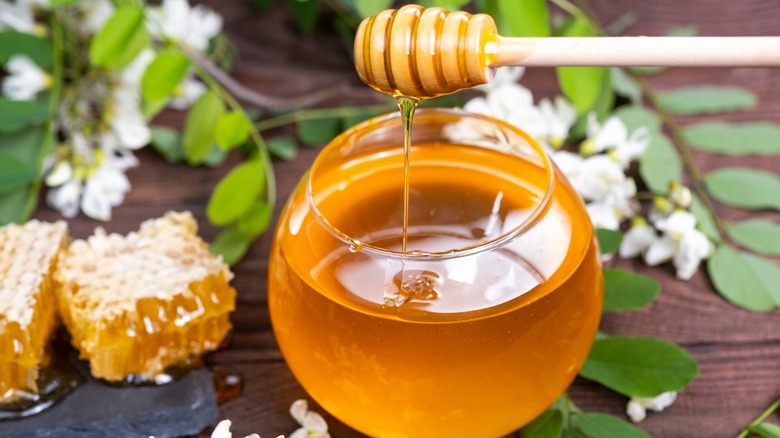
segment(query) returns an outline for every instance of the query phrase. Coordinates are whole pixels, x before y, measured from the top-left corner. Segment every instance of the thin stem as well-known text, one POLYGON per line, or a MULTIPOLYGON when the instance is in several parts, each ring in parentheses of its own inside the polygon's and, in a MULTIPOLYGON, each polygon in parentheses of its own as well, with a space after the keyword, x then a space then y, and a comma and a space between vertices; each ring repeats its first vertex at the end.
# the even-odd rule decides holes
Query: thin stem
POLYGON ((768 408, 757 418, 743 429, 743 431, 739 434, 737 438, 744 438, 748 436, 753 429, 761 423, 780 407, 780 398, 768 408))
POLYGON ((349 83, 344 82, 332 86, 310 94, 288 99, 274 98, 245 87, 217 66, 206 57, 199 53, 179 47, 183 52, 201 69, 232 94, 248 104, 264 109, 274 111, 296 109, 312 105, 344 93, 350 89, 349 83))
POLYGON ((348 106, 306 110, 300 110, 265 119, 257 122, 255 126, 260 133, 270 129, 305 120, 320 119, 325 119, 341 117, 347 117, 363 113, 381 113, 389 111, 393 109, 393 105, 377 105, 362 107, 352 107, 348 106))
MULTIPOLYGON (((49 155, 56 140, 56 134, 57 126, 56 119, 58 112, 63 81, 63 30, 57 13, 53 13, 50 18, 53 54, 51 77, 51 93, 49 99, 49 106, 51 117, 45 128, 46 133, 43 142, 38 159, 38 171, 41 172, 45 158, 49 155)), ((28 218, 31 216, 36 206, 39 192, 43 178, 38 178, 33 182, 30 193, 36 194, 28 198, 24 206, 23 217, 28 218)))
POLYGON ((659 115, 663 124, 669 129, 672 139, 679 152, 684 166, 687 170, 691 178, 693 188, 705 207, 710 213, 714 220, 718 234, 721 240, 724 240, 725 234, 725 226, 722 220, 718 215, 710 196, 704 187, 704 175, 695 163, 691 148, 685 139, 682 128, 667 110, 660 105, 657 94, 650 86, 647 80, 638 74, 628 70, 627 71, 640 86, 644 95, 652 107, 659 115))
POLYGON ((579 15, 583 15, 589 18, 587 13, 578 6, 568 0, 551 0, 552 3, 559 7, 566 12, 573 16, 579 15))
MULTIPOLYGON (((262 163, 266 169, 266 182, 267 186, 266 195, 266 201, 272 209, 276 201, 276 190, 275 177, 270 157, 266 145, 255 126, 251 125, 250 132, 250 136, 257 146, 260 158, 262 163)), ((238 103, 234 97, 221 86, 219 82, 198 65, 197 64, 195 69, 198 76, 215 92, 219 94, 222 100, 226 102, 231 109, 235 111, 244 111, 243 107, 238 103)))

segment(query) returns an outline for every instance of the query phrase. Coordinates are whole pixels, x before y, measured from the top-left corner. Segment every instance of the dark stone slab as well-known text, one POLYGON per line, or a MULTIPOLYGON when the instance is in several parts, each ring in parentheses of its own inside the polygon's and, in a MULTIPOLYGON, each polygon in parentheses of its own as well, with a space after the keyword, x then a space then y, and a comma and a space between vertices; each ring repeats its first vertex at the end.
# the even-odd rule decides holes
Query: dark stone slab
POLYGON ((58 438, 62 437, 97 438, 111 437, 116 438, 147 438, 151 436, 158 438, 169 438, 196 435, 215 422, 219 414, 213 380, 210 372, 204 368, 197 369, 175 382, 160 386, 130 387, 117 387, 109 386, 91 377, 85 370, 86 364, 80 362, 78 367, 87 380, 57 404, 37 415, 18 420, 0 422, 0 438, 58 438))

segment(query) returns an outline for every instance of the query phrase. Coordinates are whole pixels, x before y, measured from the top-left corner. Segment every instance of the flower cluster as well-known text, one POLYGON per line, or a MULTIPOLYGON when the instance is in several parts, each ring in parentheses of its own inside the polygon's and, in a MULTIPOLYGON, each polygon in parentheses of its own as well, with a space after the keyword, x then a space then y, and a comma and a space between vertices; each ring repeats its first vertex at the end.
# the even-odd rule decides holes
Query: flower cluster
MULTIPOLYGON (((288 438, 330 438, 327 424, 321 415, 308 409, 308 404, 306 400, 300 399, 292 403, 290 410, 290 414, 301 426, 292 433, 288 438)), ((211 438, 232 438, 232 433, 230 432, 231 420, 223 420, 217 426, 212 434, 211 438)), ((256 434, 251 434, 244 438, 261 438, 256 434)), ((276 438, 285 438, 282 434, 276 438)))
MULTIPOLYGON (((150 142, 151 132, 148 123, 150 112, 142 100, 142 78, 148 66, 155 58, 157 49, 173 43, 185 49, 203 53, 208 49, 209 41, 221 31, 223 21, 219 15, 201 6, 191 7, 187 0, 164 0, 160 6, 146 6, 144 13, 152 43, 121 70, 114 71, 83 63, 84 53, 67 53, 66 62, 56 124, 60 140, 53 153, 45 162, 45 182, 49 189, 46 202, 70 218, 80 211, 97 220, 110 220, 112 208, 122 203, 131 186, 124 172, 139 163, 133 153, 150 142)), ((25 55, 14 55, 5 65, 7 76, 2 79, 2 94, 10 100, 33 100, 41 92, 51 87, 52 77, 25 55)), ((89 47, 90 42, 114 15, 116 6, 109 0, 84 0, 68 10, 71 19, 64 21, 67 37, 75 40, 69 46, 80 48, 89 47)), ((36 17, 46 14, 51 6, 49 0, 26 0, 12 1, 0 0, 0 30, 9 29, 32 34, 46 34, 46 29, 36 21, 36 17)), ((205 91, 205 86, 196 80, 191 71, 179 85, 168 105, 180 109, 186 108, 205 91)))
MULTIPOLYGON (((685 186, 673 183, 668 198, 657 197, 648 220, 639 215, 641 207, 637 199, 637 186, 635 180, 627 174, 631 163, 644 153, 650 142, 649 128, 641 127, 631 132, 619 117, 611 115, 601 124, 594 112, 586 116, 586 136, 576 152, 561 149, 577 118, 575 107, 562 96, 557 96, 552 100, 544 98, 536 106, 531 91, 517 82, 523 74, 523 68, 503 68, 489 84, 481 87, 485 94, 466 103, 463 109, 497 118, 523 129, 543 145, 553 160, 585 202, 593 226, 617 231, 625 221, 631 221, 631 227, 626 234, 619 252, 621 257, 628 258, 642 255, 648 265, 656 265, 671 260, 676 268, 678 278, 689 279, 696 271, 702 259, 708 257, 713 248, 706 236, 696 229, 696 219, 687 211, 691 202, 691 193, 685 186)), ((485 133, 468 132, 469 126, 457 126, 454 134, 461 138, 477 138, 485 133)))
POLYGON ((638 216, 632 219, 632 225, 625 235, 619 251, 620 257, 629 258, 641 255, 648 265, 653 266, 671 260, 676 268, 676 275, 679 279, 688 280, 693 276, 702 260, 708 258, 714 247, 704 233, 696 229, 697 219, 686 209, 690 208, 692 197, 690 190, 686 187, 676 183, 671 183, 669 198, 657 197, 648 216, 653 225, 643 218, 638 216))

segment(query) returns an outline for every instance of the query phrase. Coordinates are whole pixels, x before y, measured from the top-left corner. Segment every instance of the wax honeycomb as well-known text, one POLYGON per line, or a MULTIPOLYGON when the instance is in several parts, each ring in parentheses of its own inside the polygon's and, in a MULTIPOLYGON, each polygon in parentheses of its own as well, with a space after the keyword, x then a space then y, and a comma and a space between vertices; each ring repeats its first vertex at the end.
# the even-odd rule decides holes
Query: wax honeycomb
POLYGON ((65 222, 47 223, 33 220, 23 225, 12 224, 0 228, 0 404, 14 402, 23 399, 35 399, 38 392, 38 379, 40 368, 49 362, 46 346, 58 324, 52 277, 57 265, 58 255, 65 247, 67 240, 67 228, 65 222))
POLYGON ((140 380, 154 381, 164 376, 166 367, 180 364, 218 347, 230 328, 229 313, 235 309, 235 290, 228 284, 233 275, 220 258, 210 254, 205 244, 197 235, 197 225, 191 214, 170 212, 161 218, 144 222, 138 231, 127 235, 107 234, 101 228, 86 240, 75 240, 62 257, 55 278, 57 286, 57 301, 63 321, 71 336, 71 342, 83 358, 89 360, 92 375, 109 381, 140 380))

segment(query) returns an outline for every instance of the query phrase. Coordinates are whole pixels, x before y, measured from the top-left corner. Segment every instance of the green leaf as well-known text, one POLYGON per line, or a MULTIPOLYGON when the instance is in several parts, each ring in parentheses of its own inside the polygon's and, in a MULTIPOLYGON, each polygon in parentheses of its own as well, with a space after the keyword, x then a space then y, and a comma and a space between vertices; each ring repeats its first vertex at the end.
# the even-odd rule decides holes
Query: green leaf
POLYGON ((684 26, 675 27, 670 29, 666 32, 666 36, 681 37, 689 37, 696 36, 698 32, 698 28, 694 25, 686 25, 684 26))
POLYGON ((13 156, 6 154, 0 154, 0 193, 6 193, 13 190, 24 187, 36 179, 37 175, 36 169, 30 166, 13 156))
POLYGON ((623 239, 623 235, 618 231, 608 229, 598 228, 597 227, 596 232, 602 254, 614 254, 619 248, 623 239))
POLYGON ((757 209, 770 208, 780 211, 780 177, 772 173, 749 168, 735 167, 726 167, 711 172, 706 175, 704 180, 706 187, 717 200, 727 204, 748 209, 757 209))
POLYGON ((258 235, 267 229, 270 222, 273 211, 272 207, 265 202, 256 200, 242 217, 238 221, 236 228, 247 236, 253 237, 258 235))
POLYGON ((224 162, 227 157, 228 152, 224 150, 220 147, 214 143, 209 153, 204 157, 202 164, 209 167, 215 168, 220 166, 224 162))
POLYGON ((89 58, 91 63, 96 66, 105 67, 109 69, 118 70, 127 65, 145 48, 149 46, 151 39, 146 27, 143 9, 132 6, 125 6, 119 8, 92 40, 89 50, 89 58))
POLYGON ((560 438, 563 431, 563 416, 561 411, 557 409, 548 409, 530 423, 522 428, 518 433, 518 438, 560 438))
POLYGON ((435 7, 441 7, 446 9, 450 11, 455 11, 459 10, 464 6, 468 4, 472 0, 418 0, 416 3, 426 8, 435 7))
POLYGON ((151 126, 151 146, 169 163, 174 164, 183 161, 185 157, 182 142, 182 135, 177 131, 170 128, 159 126, 151 126))
POLYGON ((614 114, 622 120, 630 133, 641 127, 646 127, 650 132, 652 134, 660 130, 661 122, 656 113, 640 105, 626 105, 618 108, 614 114))
POLYGON ((296 142, 292 137, 286 136, 279 136, 266 140, 266 146, 269 152, 274 156, 282 159, 288 161, 292 160, 297 154, 297 149, 298 147, 296 142))
POLYGON ((639 172, 642 179, 650 190, 657 194, 667 194, 669 187, 669 183, 673 181, 681 181, 683 168, 680 156, 676 149, 665 135, 660 132, 651 133, 650 142, 646 150, 639 159, 639 172))
POLYGON ((698 149, 713 152, 734 155, 761 154, 772 154, 780 152, 780 126, 771 122, 766 121, 740 124, 732 124, 720 122, 704 122, 687 127, 684 131, 685 138, 690 144, 698 149))
POLYGON ((697 228, 704 233, 707 237, 716 242, 720 242, 722 240, 718 232, 715 219, 710 212, 705 206, 702 200, 694 193, 692 193, 692 200, 690 210, 691 212, 697 220, 697 228))
MULTIPOLYGON (((616 97, 612 85, 612 78, 607 69, 606 73, 602 77, 602 83, 599 88, 599 94, 591 110, 596 113, 599 121, 604 121, 610 116, 613 111, 616 97)), ((587 118, 585 117, 580 117, 580 119, 587 118)))
POLYGON ((699 374, 695 360, 684 350, 676 345, 660 339, 644 337, 611 337, 595 341, 587 359, 580 372, 580 376, 597 382, 617 392, 630 397, 654 397, 664 392, 680 390, 699 374))
POLYGON ((633 425, 615 416, 601 413, 588 413, 586 414, 580 414, 576 417, 578 427, 583 434, 590 438, 651 438, 650 435, 633 425))
POLYGON ((680 88, 675 90, 659 93, 658 98, 659 105, 669 111, 679 114, 695 114, 712 113, 753 108, 757 103, 757 98, 751 90, 738 87, 722 87, 705 85, 680 88))
POLYGON ((393 0, 351 0, 354 4, 356 10, 361 19, 375 15, 387 9, 391 8, 393 4, 393 0))
POLYGON ((770 423, 762 422, 752 428, 752 432, 757 436, 761 438, 780 438, 780 426, 770 423))
MULTIPOLYGON (((608 75, 608 69, 601 67, 557 67, 558 79, 561 88, 565 95, 574 105, 580 115, 587 113, 596 103, 600 95, 605 76, 608 75)), ((562 36, 596 36, 596 31, 591 22, 585 16, 576 16, 570 25, 565 30, 562 36)), ((514 0, 517 5, 525 3, 514 0)))
POLYGON ((243 111, 233 111, 224 114, 220 117, 215 128, 215 138, 218 145, 224 150, 228 150, 246 141, 249 137, 252 125, 246 115, 243 111))
POLYGON ((234 168, 218 183, 211 196, 206 211, 208 219, 215 225, 226 225, 242 217, 258 199, 265 189, 266 183, 265 168, 259 160, 254 159, 238 165, 234 168))
POLYGON ((80 0, 50 0, 50 3, 52 7, 58 7, 69 6, 78 4, 82 1, 80 0))
POLYGON ((141 81, 144 99, 150 101, 158 101, 168 99, 185 76, 190 65, 190 61, 185 55, 178 51, 172 49, 168 49, 158 53, 144 73, 141 81))
POLYGON ((340 119, 336 118, 325 118, 321 119, 308 119, 298 122, 297 127, 298 136, 303 144, 307 146, 316 146, 324 144, 330 141, 338 135, 340 131, 340 119))
POLYGON ((767 255, 780 256, 780 224, 775 223, 762 219, 750 219, 741 222, 733 223, 726 225, 727 232, 734 241, 743 246, 754 251, 763 253, 767 255))
POLYGON ((168 100, 163 100, 153 101, 143 100, 141 103, 141 107, 143 115, 148 119, 152 118, 158 114, 165 108, 168 103, 168 100))
MULTIPOLYGON (((38 196, 40 181, 36 179, 43 159, 48 155, 53 143, 53 136, 50 129, 45 126, 36 126, 11 134, 0 135, 0 154, 22 163, 21 167, 32 169, 35 173, 32 184, 26 184, 15 189, 0 194, 0 225, 14 222, 18 223, 26 221, 34 210, 38 196)), ((5 176, 5 172, 0 170, 0 180, 5 176)), ((0 158, 0 162, 6 162, 6 158, 0 158)))
POLYGON ((520 37, 545 37, 550 35, 549 15, 546 0, 525 0, 521 1, 513 0, 490 0, 486 2, 486 9, 493 9, 492 13, 488 11, 487 13, 495 18, 500 34, 505 36, 520 37))
POLYGON ((780 307, 780 266, 760 257, 736 250, 726 245, 720 245, 707 263, 709 273, 716 290, 725 298, 733 304, 751 311, 769 311, 776 307, 780 307))
POLYGON ((316 24, 319 10, 319 0, 288 0, 288 4, 292 10, 296 24, 302 34, 309 35, 313 32, 315 24, 316 24))
POLYGON ((16 101, 0 98, 0 133, 9 133, 21 131, 27 126, 40 124, 50 119, 51 116, 48 105, 34 100, 28 101, 16 101))
POLYGON ((252 238, 247 236, 236 229, 232 227, 224 230, 219 233, 213 243, 210 244, 209 249, 213 254, 222 256, 224 262, 232 266, 242 259, 252 242, 252 238))
POLYGON ((649 277, 623 270, 615 269, 604 269, 604 295, 603 312, 619 310, 637 310, 643 308, 659 294, 661 289, 660 284, 655 280, 649 277))
POLYGON ((634 104, 641 104, 642 98, 642 91, 640 86, 635 80, 625 73, 624 69, 615 67, 610 69, 612 81, 612 88, 616 93, 629 99, 634 104))
POLYGON ((4 31, 0 33, 0 65, 5 64, 13 55, 20 54, 26 55, 31 59, 39 66, 43 68, 47 67, 51 62, 53 58, 53 49, 50 43, 46 39, 30 34, 12 31, 4 31))
POLYGON ((252 5, 256 8, 261 11, 267 10, 268 8, 274 4, 275 0, 252 0, 252 5))
POLYGON ((188 113, 184 131, 183 142, 184 149, 187 160, 190 164, 200 164, 211 150, 215 141, 215 130, 218 121, 225 111, 223 101, 212 91, 206 91, 195 103, 188 113))

